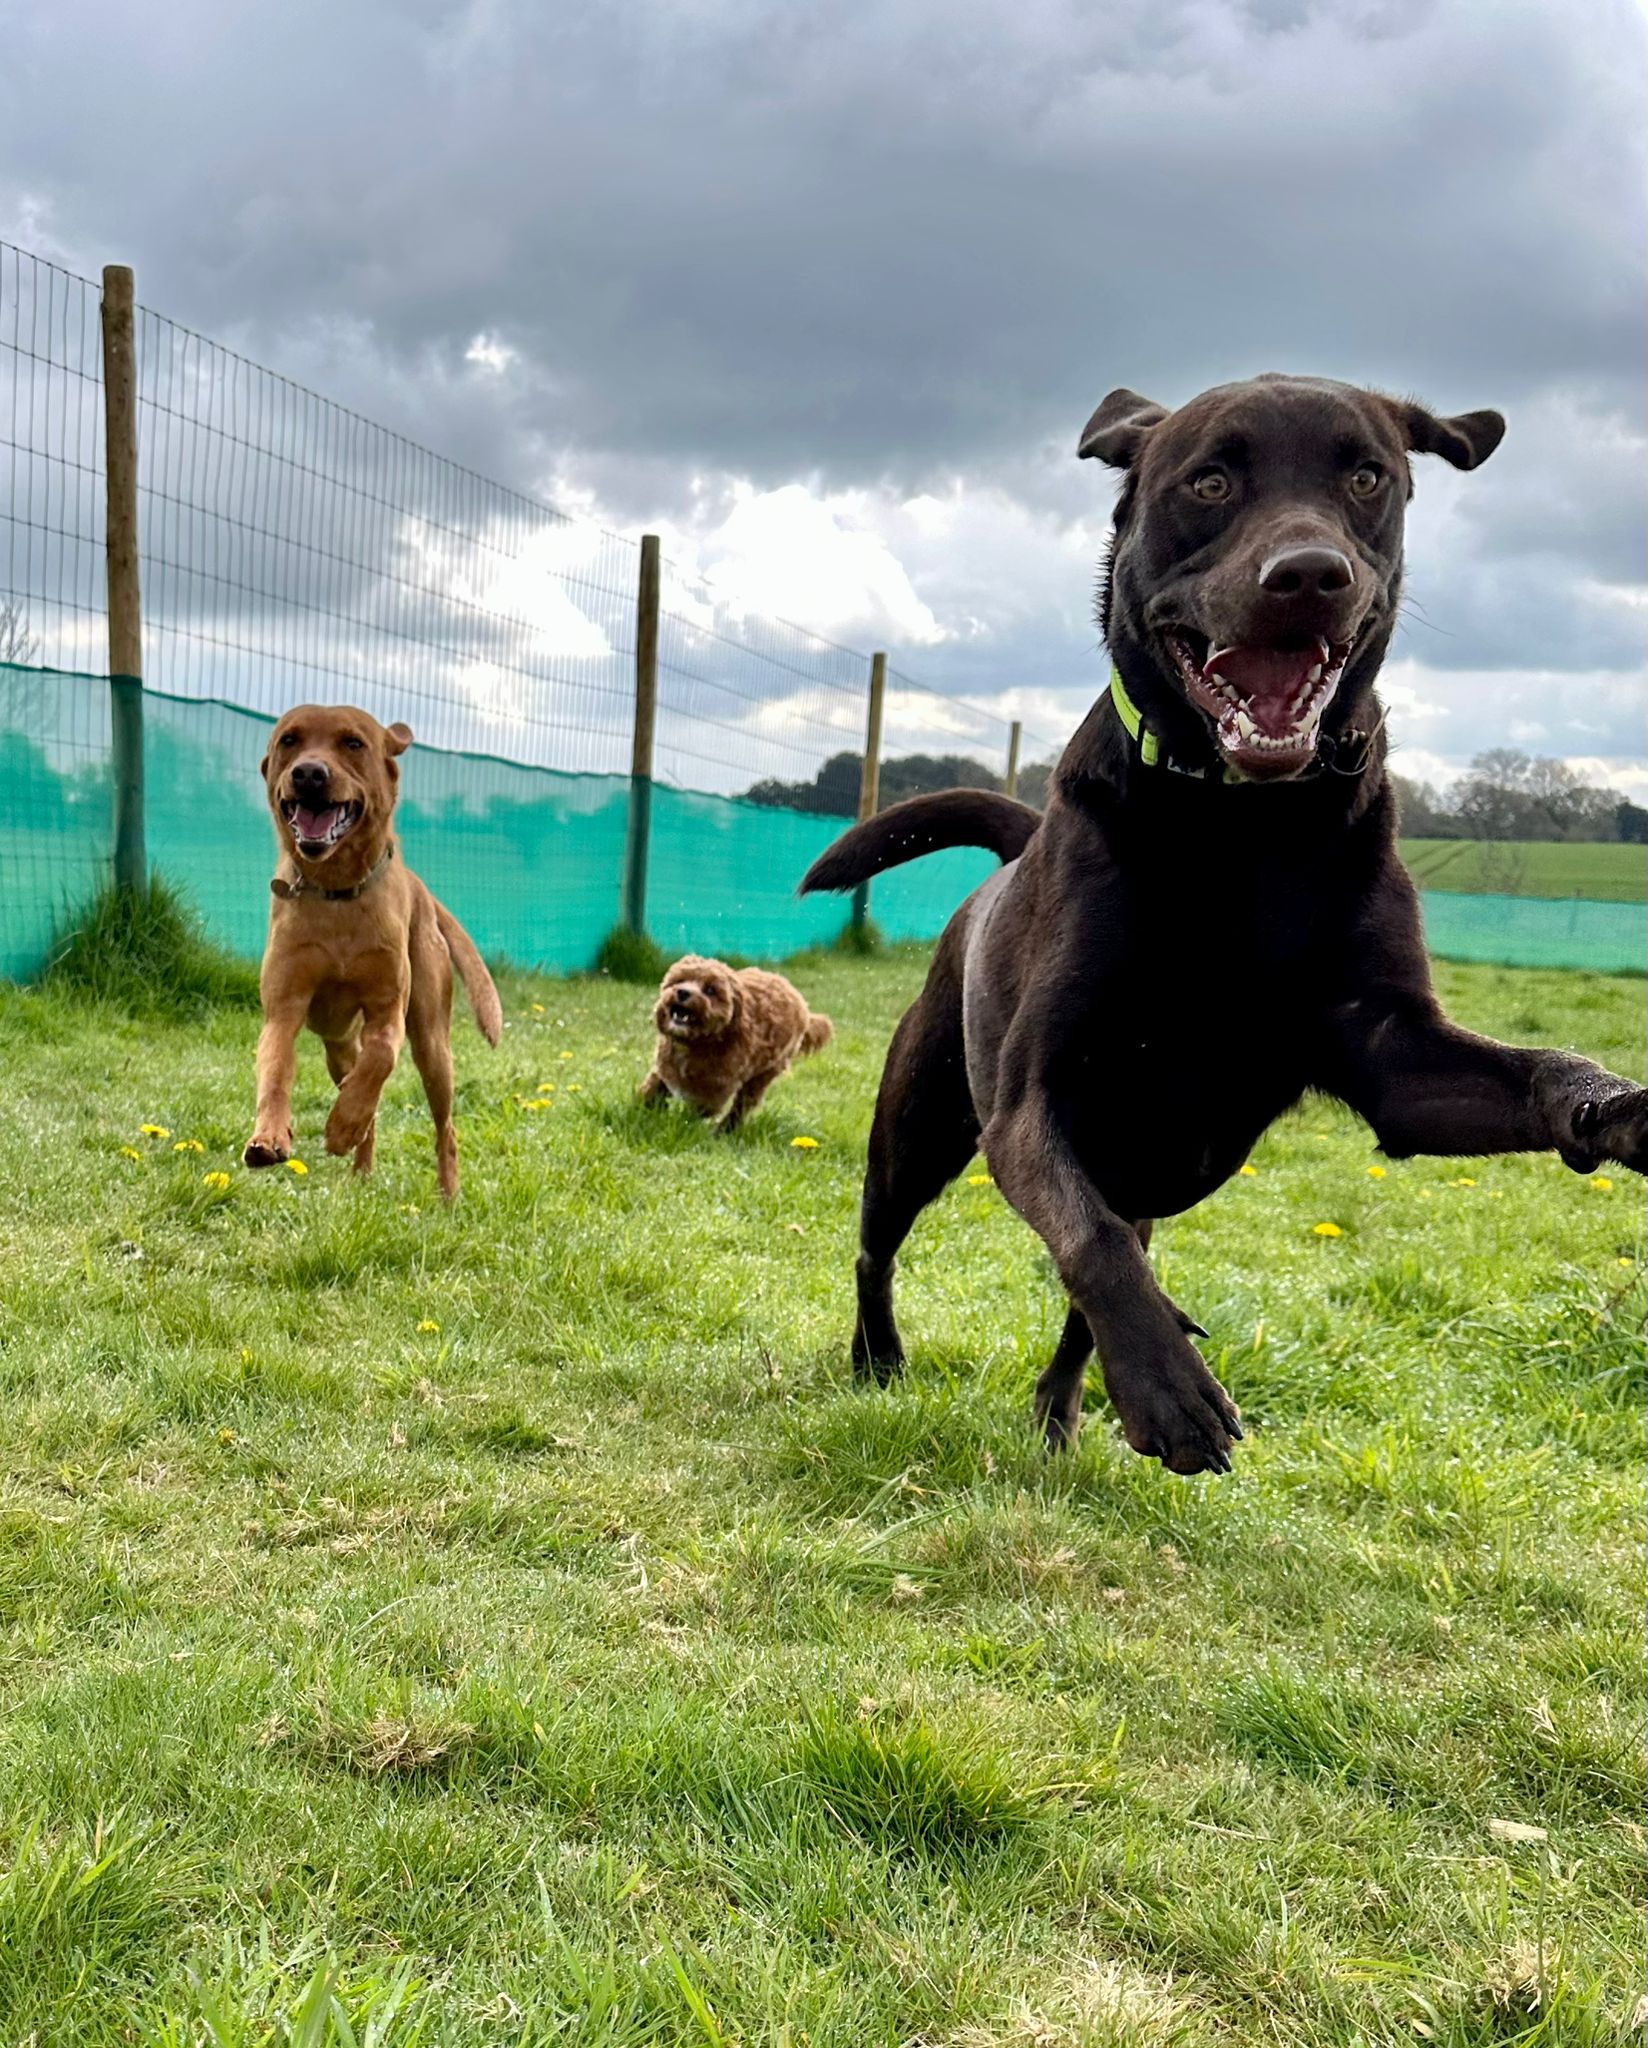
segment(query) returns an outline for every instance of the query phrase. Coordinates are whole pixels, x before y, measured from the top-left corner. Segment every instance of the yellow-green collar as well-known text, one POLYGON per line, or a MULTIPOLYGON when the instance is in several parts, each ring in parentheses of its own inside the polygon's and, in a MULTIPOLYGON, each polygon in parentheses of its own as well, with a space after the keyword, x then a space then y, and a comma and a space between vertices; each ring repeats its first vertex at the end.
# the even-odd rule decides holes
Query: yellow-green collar
POLYGON ((1128 694, 1118 669, 1112 666, 1108 687, 1114 705, 1130 737, 1139 745, 1141 758, 1146 765, 1156 766, 1160 756, 1160 746, 1156 735, 1144 725, 1141 713, 1128 694))
MULTIPOLYGON (((1166 754, 1157 735, 1145 724, 1142 714, 1127 691, 1118 669, 1113 665, 1107 687, 1114 706, 1130 738, 1137 744, 1141 760, 1147 767, 1161 765, 1193 779, 1210 779, 1211 770, 1183 767, 1166 754)), ((1338 775, 1359 776, 1367 767, 1378 732, 1378 725, 1371 733, 1357 730, 1319 742, 1318 761, 1306 774, 1315 775, 1326 769, 1338 775)), ((1245 783, 1248 779, 1227 763, 1216 778, 1227 785, 1245 783)))

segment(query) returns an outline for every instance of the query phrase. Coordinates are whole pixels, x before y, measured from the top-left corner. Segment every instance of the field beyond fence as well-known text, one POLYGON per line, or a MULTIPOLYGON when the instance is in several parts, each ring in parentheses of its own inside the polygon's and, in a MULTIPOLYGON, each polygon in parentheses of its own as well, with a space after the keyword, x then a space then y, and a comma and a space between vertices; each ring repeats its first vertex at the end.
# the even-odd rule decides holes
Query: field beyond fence
MULTIPOLYGON (((836 936, 850 912, 840 901, 798 902, 796 881, 848 818, 902 793, 951 783, 1039 789, 1067 734, 1033 731, 749 606, 655 553, 465 470, 140 306, 129 312, 130 272, 106 272, 106 289, 0 243, 0 976, 33 977, 57 934, 124 864, 150 862, 198 908, 212 937, 246 956, 262 946, 272 843, 256 769, 269 720, 298 701, 348 701, 415 730, 400 816, 408 856, 491 954, 537 970, 587 970, 615 926, 644 929, 662 946, 778 959, 836 936), (107 457, 135 438, 135 465, 107 457)), ((1629 902, 1531 900, 1632 894, 1622 886, 1521 887, 1517 862, 1454 846, 1426 847, 1418 864, 1433 952, 1470 961, 1642 971, 1644 924, 1629 902)), ((931 938, 992 861, 962 850, 928 858, 873 884, 873 919, 889 938, 931 938)), ((1552 847, 1532 867, 1551 880, 1559 856, 1630 856, 1640 849, 1552 847)))

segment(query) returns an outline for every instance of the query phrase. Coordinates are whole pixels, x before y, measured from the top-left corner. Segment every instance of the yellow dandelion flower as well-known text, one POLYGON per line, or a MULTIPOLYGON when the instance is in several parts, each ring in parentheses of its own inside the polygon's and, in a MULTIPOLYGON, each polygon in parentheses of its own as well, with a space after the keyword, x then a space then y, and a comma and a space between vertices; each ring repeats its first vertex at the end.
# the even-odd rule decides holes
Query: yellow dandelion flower
POLYGON ((793 1149, 807 1150, 818 1149, 820 1143, 816 1138, 809 1136, 796 1136, 790 1142, 793 1149))
POLYGON ((137 1149, 128 1145, 125 1145, 119 1148, 120 1156, 135 1161, 141 1162, 144 1157, 143 1153, 137 1149))
POLYGON ((563 1062, 570 1061, 574 1058, 574 1053, 570 1050, 563 1050, 559 1053, 559 1057, 563 1062))
POLYGON ((1387 1174, 1387 1168, 1376 1164, 1370 1166, 1366 1169, 1367 1177, 1376 1180, 1383 1180, 1387 1174))
POLYGON ((548 1105, 544 1099, 536 1097, 528 1098, 516 1097, 518 1105, 523 1111, 532 1112, 537 1111, 548 1105))
POLYGON ((545 1006, 540 1003, 533 1003, 530 1007, 533 1015, 541 1016, 545 1014, 545 1006))
POLYGON ((203 1185, 216 1191, 227 1190, 232 1183, 228 1173, 221 1171, 207 1172, 203 1177, 203 1185))
POLYGON ((1446 1186, 1453 1187, 1473 1188, 1478 1185, 1477 1181, 1470 1177, 1459 1177, 1446 1182, 1446 1186))
POLYGON ((1313 1234, 1326 1238, 1340 1238, 1343 1234, 1341 1227, 1334 1222, 1321 1222, 1313 1226, 1313 1234))
POLYGON ((538 1084, 537 1092, 540 1096, 554 1092, 557 1084, 551 1081, 544 1081, 538 1084))
POLYGON ((146 1137, 157 1139, 164 1139, 169 1138, 171 1134, 168 1128, 151 1123, 145 1123, 140 1126, 140 1134, 146 1137))
POLYGON ((189 1153, 202 1154, 205 1146, 199 1141, 193 1140, 183 1140, 174 1142, 172 1149, 176 1153, 189 1153))
POLYGON ((287 1170, 297 1176, 302 1177, 308 1174, 309 1170, 306 1164, 301 1160, 294 1158, 286 1162, 287 1170))
POLYGON ((226 1445, 231 1445, 237 1440, 235 1431, 228 1427, 221 1427, 217 1433, 219 1442, 226 1445))
POLYGON ((1601 1175, 1593 1176, 1589 1184, 1594 1188, 1605 1191, 1612 1189, 1614 1184, 1611 1178, 1601 1175))
POLYGON ((1632 1257, 1620 1256, 1617 1260, 1617 1264, 1621 1267, 1634 1270, 1636 1262, 1632 1257))
POLYGON ((568 1092, 571 1093, 583 1092, 582 1084, 569 1084, 568 1092))
POLYGON ((987 1173, 977 1173, 967 1177, 967 1185, 973 1187, 980 1187, 992 1185, 992 1177, 987 1173))
POLYGON ((1245 1163, 1238 1169, 1240 1177, 1257 1177, 1258 1169, 1251 1164, 1245 1163))
POLYGON ((419 1321, 416 1327, 419 1334, 432 1334, 439 1333, 440 1327, 438 1322, 429 1318, 424 1318, 419 1321))

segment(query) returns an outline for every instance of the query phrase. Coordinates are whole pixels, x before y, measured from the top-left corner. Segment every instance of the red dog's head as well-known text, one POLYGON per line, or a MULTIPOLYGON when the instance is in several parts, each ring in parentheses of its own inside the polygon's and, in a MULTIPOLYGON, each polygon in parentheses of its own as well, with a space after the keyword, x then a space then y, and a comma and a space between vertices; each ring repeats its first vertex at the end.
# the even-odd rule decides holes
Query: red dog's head
POLYGON ((261 766, 280 844, 309 869, 330 862, 329 874, 343 868, 368 867, 376 858, 388 833, 398 790, 397 758, 412 744, 412 731, 400 722, 387 727, 356 708, 305 705, 287 712, 278 722, 261 766))

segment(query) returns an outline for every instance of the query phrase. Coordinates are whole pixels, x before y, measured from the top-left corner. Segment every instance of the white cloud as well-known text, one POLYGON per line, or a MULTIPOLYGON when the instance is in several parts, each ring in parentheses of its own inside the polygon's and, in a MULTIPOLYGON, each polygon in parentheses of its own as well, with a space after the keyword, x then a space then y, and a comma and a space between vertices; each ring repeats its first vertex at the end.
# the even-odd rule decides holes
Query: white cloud
POLYGON ((734 617, 759 613, 793 622, 825 638, 867 644, 930 647, 947 637, 945 628, 916 593, 909 574, 878 525, 874 495, 862 491, 822 494, 799 482, 764 491, 741 479, 730 482, 725 511, 702 528, 680 527, 667 537, 666 553, 713 584, 718 602, 734 617))
POLYGON ((518 351, 489 333, 481 332, 474 336, 465 351, 465 360, 481 369, 494 374, 502 374, 519 360, 518 351))

